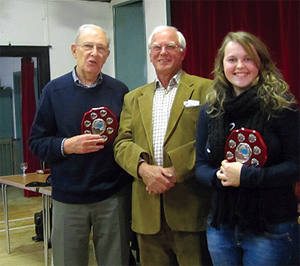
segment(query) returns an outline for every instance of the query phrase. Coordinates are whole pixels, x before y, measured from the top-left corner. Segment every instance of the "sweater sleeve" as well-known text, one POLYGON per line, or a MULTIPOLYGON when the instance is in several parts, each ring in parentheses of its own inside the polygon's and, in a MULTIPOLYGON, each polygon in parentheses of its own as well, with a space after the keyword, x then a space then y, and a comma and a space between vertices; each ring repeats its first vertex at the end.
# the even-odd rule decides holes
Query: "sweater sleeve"
POLYGON ((50 88, 46 86, 43 91, 39 103, 33 124, 31 130, 30 136, 28 144, 30 149, 34 156, 38 157, 41 160, 50 162, 59 159, 64 158, 61 148, 62 142, 64 138, 63 136, 57 136, 57 128, 55 118, 54 109, 51 102, 50 92, 50 88))
POLYGON ((221 188, 222 186, 220 182, 216 176, 216 172, 220 169, 213 168, 210 163, 208 158, 210 153, 208 139, 208 125, 209 117, 207 113, 207 104, 203 106, 200 112, 197 125, 196 144, 196 165, 195 163, 196 178, 199 182, 203 183, 209 186, 216 186, 221 188))

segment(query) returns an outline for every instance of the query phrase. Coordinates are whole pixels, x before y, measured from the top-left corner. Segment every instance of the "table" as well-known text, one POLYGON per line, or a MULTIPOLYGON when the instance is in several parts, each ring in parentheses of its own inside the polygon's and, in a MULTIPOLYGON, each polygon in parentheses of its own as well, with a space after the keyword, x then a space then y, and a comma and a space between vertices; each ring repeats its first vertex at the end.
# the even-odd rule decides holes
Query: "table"
POLYGON ((52 187, 41 187, 38 192, 42 194, 43 208, 43 224, 44 252, 45 265, 47 266, 49 262, 49 257, 48 241, 50 237, 50 206, 51 204, 50 199, 52 191, 52 187))
POLYGON ((40 188, 41 187, 26 187, 25 185, 31 182, 37 181, 38 182, 45 182, 49 174, 28 173, 24 177, 22 174, 6 176, 1 176, 0 179, 1 186, 2 192, 3 205, 5 222, 6 237, 7 247, 7 253, 10 254, 10 245, 9 226, 8 212, 7 193, 7 185, 26 190, 30 191, 39 192, 40 188))

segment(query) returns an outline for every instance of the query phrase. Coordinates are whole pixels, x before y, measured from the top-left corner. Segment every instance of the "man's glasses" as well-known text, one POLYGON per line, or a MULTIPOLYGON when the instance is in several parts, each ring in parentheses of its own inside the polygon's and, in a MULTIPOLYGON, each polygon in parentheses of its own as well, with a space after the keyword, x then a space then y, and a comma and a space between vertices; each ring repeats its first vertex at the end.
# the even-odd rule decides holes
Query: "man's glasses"
POLYGON ((174 43, 170 43, 166 45, 163 45, 155 44, 150 47, 151 50, 156 52, 160 52, 163 48, 164 47, 166 51, 171 51, 175 50, 175 49, 180 47, 182 50, 182 48, 174 43))
POLYGON ((85 43, 82 45, 76 45, 82 47, 84 51, 88 52, 92 52, 95 48, 96 46, 96 49, 99 55, 100 54, 105 54, 107 51, 107 47, 100 45, 96 45, 92 43, 85 43))

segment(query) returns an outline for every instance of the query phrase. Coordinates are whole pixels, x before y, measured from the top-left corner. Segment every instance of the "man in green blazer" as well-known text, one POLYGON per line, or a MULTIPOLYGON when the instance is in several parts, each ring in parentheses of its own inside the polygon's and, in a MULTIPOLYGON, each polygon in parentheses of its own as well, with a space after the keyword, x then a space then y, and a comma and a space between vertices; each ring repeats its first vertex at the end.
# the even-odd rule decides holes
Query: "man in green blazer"
POLYGON ((132 228, 137 234, 142 265, 202 265, 208 263, 209 256, 205 247, 206 243, 205 232, 211 197, 211 191, 196 181, 194 172, 196 124, 200 107, 205 102, 206 90, 211 84, 211 80, 189 75, 182 70, 182 65, 186 52, 186 43, 184 37, 176 28, 165 26, 160 26, 154 29, 149 39, 149 52, 151 61, 155 68, 157 77, 155 81, 134 90, 125 95, 118 134, 114 144, 115 158, 119 165, 134 177, 132 203, 132 228))

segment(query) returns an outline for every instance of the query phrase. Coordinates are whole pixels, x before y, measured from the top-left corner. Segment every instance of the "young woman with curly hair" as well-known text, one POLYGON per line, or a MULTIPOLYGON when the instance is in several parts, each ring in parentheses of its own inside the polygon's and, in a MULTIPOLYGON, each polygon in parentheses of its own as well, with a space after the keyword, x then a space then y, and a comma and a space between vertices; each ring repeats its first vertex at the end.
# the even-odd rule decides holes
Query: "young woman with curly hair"
POLYGON ((208 95, 208 102, 202 109, 199 115, 196 144, 196 176, 199 181, 213 188, 214 194, 211 213, 208 222, 207 236, 209 249, 214 265, 278 265, 299 264, 299 226, 297 222, 297 201, 293 186, 295 182, 299 180, 299 112, 295 98, 289 91, 289 87, 272 60, 266 47, 256 36, 246 32, 230 32, 224 39, 216 57, 214 72, 214 82, 208 95), (245 140, 236 140, 235 146, 239 147, 239 141, 243 146, 241 157, 246 158, 242 160, 233 153, 233 159, 225 153, 228 138, 231 133, 236 130, 243 134, 243 129, 251 130, 259 134, 266 146, 265 161, 252 161, 253 153, 252 146, 245 140))

